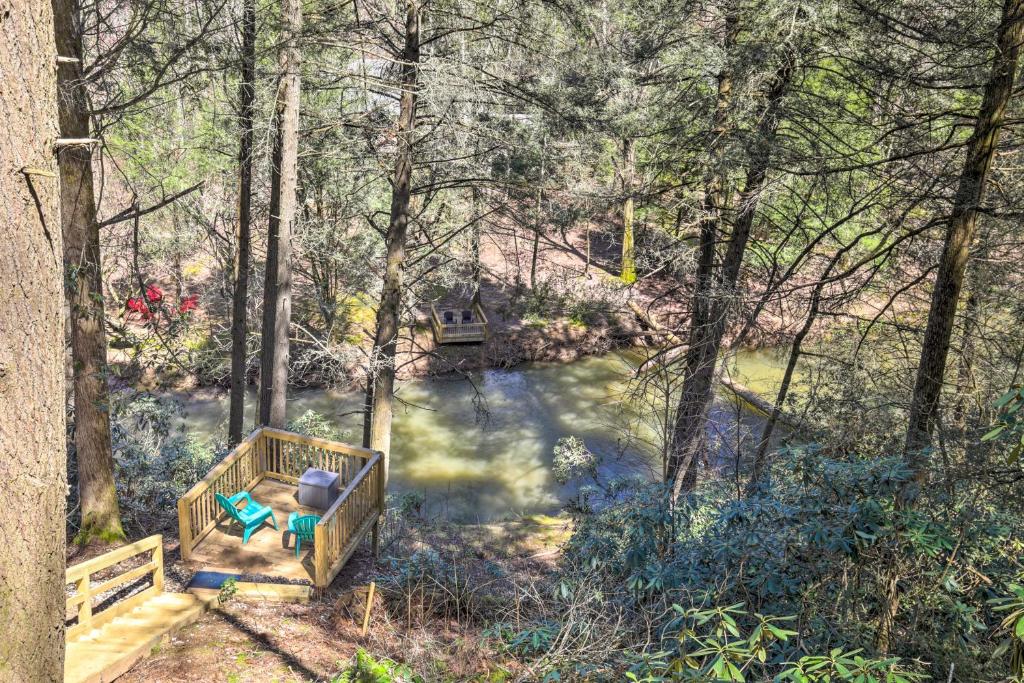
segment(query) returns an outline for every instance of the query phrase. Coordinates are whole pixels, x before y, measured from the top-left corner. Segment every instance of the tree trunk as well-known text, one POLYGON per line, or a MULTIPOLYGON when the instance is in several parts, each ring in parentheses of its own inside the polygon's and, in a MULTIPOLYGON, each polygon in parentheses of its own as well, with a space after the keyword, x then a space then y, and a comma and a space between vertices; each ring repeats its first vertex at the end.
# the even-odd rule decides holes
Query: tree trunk
MULTIPOLYGON (((696 482, 697 456, 705 440, 707 413, 713 399, 713 386, 719 354, 735 297, 735 289, 746 251, 760 195, 766 183, 772 148, 776 136, 782 101, 792 79, 795 55, 788 50, 767 94, 764 114, 759 121, 757 138, 739 201, 739 212, 717 277, 713 276, 717 227, 722 221, 725 199, 723 173, 717 173, 709 188, 708 216, 702 221, 697 285, 694 293, 689 347, 686 355, 683 386, 676 415, 669 471, 675 497, 682 489, 691 490, 696 482)), ((724 134, 725 116, 723 112, 720 125, 724 134)), ((736 27, 734 23, 730 33, 735 38, 736 27)), ((724 100, 728 107, 728 94, 724 100)), ((720 83, 720 105, 722 100, 720 83)))
POLYGON ((6 243, 0 263, 0 439, 3 451, 0 481, 0 603, 3 609, 3 623, 0 627, 0 679, 7 681, 63 681, 66 462, 63 255, 59 186, 53 148, 58 134, 56 57, 53 9, 49 0, 5 2, 0 13, 0 117, 4 128, 0 158, 0 217, 6 243))
POLYGON ((542 214, 543 188, 545 180, 545 167, 546 137, 542 143, 539 182, 536 198, 534 234, 532 244, 530 276, 530 287, 535 290, 537 285, 536 279, 540 244, 540 238, 542 230, 542 214))
POLYGON ((286 395, 288 378, 289 336, 291 309, 291 234, 296 212, 300 90, 300 55, 298 39, 302 24, 302 6, 300 0, 283 0, 282 16, 284 24, 282 31, 279 59, 280 82, 278 87, 276 108, 277 130, 274 142, 264 301, 259 399, 259 424, 282 428, 286 419, 286 395))
POLYGON ((622 215, 622 247, 620 277, 624 283, 631 284, 636 281, 635 253, 634 240, 634 197, 635 155, 635 140, 626 136, 623 140, 623 160, 622 183, 623 198, 622 215))
POLYGON ((794 338, 786 366, 773 407, 760 437, 752 465, 752 472, 746 491, 747 496, 756 492, 769 465, 767 454, 773 432, 782 414, 797 363, 802 351, 802 344, 812 329, 820 310, 821 298, 828 280, 834 268, 841 260, 860 240, 853 241, 846 247, 837 251, 820 277, 812 291, 808 314, 803 325, 794 338))
POLYGON ((395 166, 390 218, 386 239, 386 265, 380 303, 377 312, 375 337, 371 365, 373 376, 370 447, 384 453, 384 476, 386 485, 389 470, 395 375, 395 363, 401 307, 403 270, 410 209, 413 150, 412 146, 415 129, 420 48, 419 43, 419 13, 418 0, 407 0, 404 49, 402 54, 401 95, 397 134, 398 152, 395 166))
MULTIPOLYGON (((74 404, 74 434, 81 519, 78 541, 83 544, 91 542, 113 543, 124 539, 115 484, 111 437, 107 357, 99 230, 93 184, 91 145, 78 145, 61 149, 57 155, 60 174, 61 211, 71 343, 74 404)), ((58 72, 58 108, 61 136, 65 138, 90 138, 90 119, 80 62, 59 64, 58 72)), ((76 0, 53 0, 55 38, 58 54, 82 60, 82 37, 76 28, 79 10, 76 0)))
POLYGON ((686 352, 683 388, 678 404, 665 478, 677 492, 683 487, 690 489, 695 484, 697 454, 704 441, 707 409, 710 404, 711 389, 717 350, 709 367, 705 358, 709 344, 711 313, 709 306, 714 284, 713 278, 717 235, 727 200, 723 168, 725 141, 728 130, 733 80, 732 67, 728 60, 738 33, 738 19, 731 14, 726 16, 723 49, 727 59, 718 76, 716 106, 708 143, 712 164, 706 179, 698 250, 695 289, 692 300, 690 344, 686 352))
POLYGON ((233 266, 231 375, 228 446, 233 446, 241 441, 243 434, 245 393, 247 384, 247 305, 250 255, 253 127, 253 118, 255 67, 256 11, 255 0, 244 0, 241 33, 241 80, 239 90, 240 138, 238 159, 239 167, 238 212, 235 236, 235 250, 233 266))
MULTIPOLYGON (((967 154, 953 206, 932 297, 910 409, 905 450, 906 461, 913 473, 913 479, 904 485, 897 499, 898 506, 912 506, 928 478, 927 453, 936 424, 946 364, 959 300, 971 246, 976 232, 978 208, 983 200, 987 174, 994 156, 1006 109, 1012 95, 1021 41, 1024 36, 1024 0, 1005 0, 992 70, 984 89, 983 100, 967 150, 967 154)), ((875 635, 875 648, 884 655, 890 651, 893 629, 901 598, 897 577, 897 556, 889 559, 891 567, 886 574, 886 587, 875 635)))
POLYGON ((481 253, 481 225, 482 221, 479 217, 480 200, 478 188, 474 186, 471 191, 471 215, 473 222, 471 229, 471 249, 473 286, 472 305, 477 306, 481 305, 481 288, 482 274, 481 253))
POLYGON ((966 160, 955 197, 932 297, 911 404, 906 442, 907 461, 914 473, 914 484, 904 491, 903 498, 912 498, 927 479, 926 454, 936 422, 948 353, 970 248, 976 232, 978 208, 983 200, 987 175, 995 152, 1006 109, 1012 95, 1021 41, 1024 36, 1024 0, 1005 0, 993 68, 984 89, 983 100, 967 150, 966 160))

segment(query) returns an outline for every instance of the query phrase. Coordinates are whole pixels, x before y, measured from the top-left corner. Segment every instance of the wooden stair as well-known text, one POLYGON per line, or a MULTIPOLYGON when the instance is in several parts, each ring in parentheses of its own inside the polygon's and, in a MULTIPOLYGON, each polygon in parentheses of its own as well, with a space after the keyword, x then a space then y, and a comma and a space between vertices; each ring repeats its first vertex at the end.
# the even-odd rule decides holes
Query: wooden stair
POLYGON ((75 620, 66 627, 64 683, 105 683, 116 679, 153 650, 164 637, 197 619, 216 600, 217 596, 164 592, 163 555, 162 536, 154 535, 67 568, 64 584, 75 587, 66 600, 67 615, 75 620), (111 601, 110 597, 126 586, 135 592, 128 597, 111 601), (148 581, 150 585, 138 592, 139 582, 148 581), (128 561, 133 566, 118 570, 119 565, 128 561), (100 607, 92 605, 98 598, 100 607))
POLYGON ((106 683, 117 678, 150 653, 165 637, 199 618, 216 598, 195 595, 191 593, 160 593, 148 599, 130 611, 93 630, 89 631, 66 643, 64 683, 106 683))

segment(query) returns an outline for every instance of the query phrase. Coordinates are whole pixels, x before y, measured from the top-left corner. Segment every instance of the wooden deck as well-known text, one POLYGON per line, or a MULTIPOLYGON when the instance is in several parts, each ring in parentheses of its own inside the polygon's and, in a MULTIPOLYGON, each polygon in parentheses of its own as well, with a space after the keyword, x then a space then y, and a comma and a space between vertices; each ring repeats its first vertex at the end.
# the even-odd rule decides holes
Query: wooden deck
POLYGON ((373 532, 375 549, 379 522, 384 509, 383 457, 381 453, 355 446, 264 427, 253 432, 178 501, 179 536, 182 560, 195 568, 238 574, 254 574, 310 581, 319 588, 327 588, 364 537, 373 532), (228 524, 227 514, 216 501, 215 494, 230 496, 242 490, 251 492, 254 500, 273 509, 279 529, 266 522, 252 534, 248 543, 243 545, 241 530, 228 524), (342 491, 328 510, 300 509, 296 498, 298 478, 310 467, 339 473, 342 491), (286 532, 288 515, 295 510, 319 515, 321 519, 314 529, 314 541, 308 549, 304 542, 300 559, 294 557, 294 540, 286 532))
POLYGON ((291 512, 298 511, 302 514, 323 515, 325 511, 298 506, 296 486, 269 479, 263 479, 251 491, 254 500, 271 508, 281 530, 275 530, 269 520, 253 534, 247 544, 242 545, 242 530, 239 524, 230 524, 230 519, 224 518, 192 549, 189 566, 229 573, 249 574, 314 581, 315 575, 313 544, 304 543, 298 560, 294 553, 294 540, 287 531, 287 519, 291 512))
POLYGON ((439 312, 437 305, 431 304, 431 324, 437 344, 463 343, 478 343, 486 341, 488 333, 488 322, 482 307, 478 304, 462 307, 445 307, 439 312), (462 310, 472 310, 472 319, 467 322, 462 322, 462 310), (444 318, 444 312, 452 312, 452 322, 446 322, 444 318))

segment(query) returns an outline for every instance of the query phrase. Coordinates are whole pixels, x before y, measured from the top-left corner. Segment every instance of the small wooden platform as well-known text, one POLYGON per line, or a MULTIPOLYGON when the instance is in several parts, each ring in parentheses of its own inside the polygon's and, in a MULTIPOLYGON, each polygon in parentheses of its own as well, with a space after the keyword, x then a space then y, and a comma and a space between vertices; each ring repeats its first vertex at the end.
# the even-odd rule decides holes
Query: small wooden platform
POLYGON ((294 540, 287 532, 287 520, 291 512, 322 515, 325 511, 299 506, 297 499, 297 487, 270 479, 262 479, 251 492, 254 500, 272 508, 280 530, 275 530, 269 521, 251 535, 249 543, 242 545, 242 528, 237 524, 231 525, 229 519, 221 520, 194 548, 188 563, 193 568, 233 573, 250 574, 313 581, 315 572, 312 542, 304 542, 299 559, 294 556, 294 540))
POLYGON ((152 651, 164 637, 197 620, 216 597, 199 596, 189 593, 161 593, 150 598, 131 611, 117 617, 102 626, 66 643, 64 683, 106 683, 117 678, 152 651))
POLYGON ((431 304, 430 318, 436 344, 482 343, 486 341, 488 333, 488 322, 482 307, 478 304, 473 304, 461 307, 442 306, 440 312, 436 304, 431 304), (463 311, 471 312, 471 319, 463 322, 463 311), (445 319, 445 314, 450 315, 450 322, 445 319))
POLYGON ((307 581, 319 588, 327 588, 366 536, 371 536, 376 550, 380 520, 385 507, 384 454, 356 446, 261 426, 242 441, 177 501, 180 557, 189 567, 233 574, 247 574, 307 581), (279 528, 265 522, 253 532, 247 545, 242 543, 242 530, 229 524, 228 515, 216 498, 218 493, 228 496, 242 490, 250 492, 254 500, 273 509, 279 528), (297 484, 310 467, 338 474, 343 489, 327 510, 314 510, 298 505, 297 484), (313 531, 313 544, 304 541, 300 558, 294 556, 294 538, 285 533, 289 514, 297 511, 321 516, 313 531))

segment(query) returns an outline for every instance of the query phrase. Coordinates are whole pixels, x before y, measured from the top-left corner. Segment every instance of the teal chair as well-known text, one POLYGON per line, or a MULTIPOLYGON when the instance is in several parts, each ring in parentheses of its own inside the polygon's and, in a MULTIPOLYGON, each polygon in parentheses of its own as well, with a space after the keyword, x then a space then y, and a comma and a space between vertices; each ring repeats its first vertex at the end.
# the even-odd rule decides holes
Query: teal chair
POLYGON ((297 512, 293 512, 289 515, 288 522, 288 530, 292 535, 295 542, 295 554, 298 559, 301 545, 302 540, 306 540, 312 542, 314 538, 314 530, 321 518, 316 515, 301 515, 297 512))
POLYGON ((252 533, 258 528, 269 518, 272 522, 275 529, 279 529, 278 524, 271 508, 254 501, 249 491, 240 491, 229 498, 219 493, 215 493, 216 500, 232 520, 241 524, 244 530, 243 537, 243 544, 247 543, 252 533), (246 506, 240 509, 235 506, 242 500, 246 501, 246 506))

